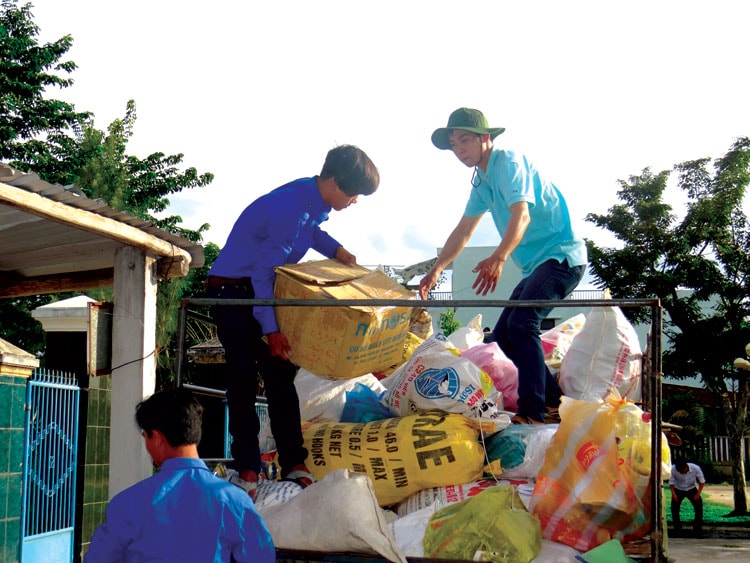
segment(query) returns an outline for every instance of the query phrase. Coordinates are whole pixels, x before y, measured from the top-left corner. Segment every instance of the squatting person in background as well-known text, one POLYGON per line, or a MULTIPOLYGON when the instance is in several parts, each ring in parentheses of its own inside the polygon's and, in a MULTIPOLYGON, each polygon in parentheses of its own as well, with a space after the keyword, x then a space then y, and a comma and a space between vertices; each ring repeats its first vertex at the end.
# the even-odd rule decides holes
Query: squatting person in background
POLYGON ((680 517, 680 507, 683 500, 687 498, 693 506, 695 516, 693 526, 694 534, 698 536, 702 535, 703 513, 703 504, 701 494, 705 484, 705 478, 701 468, 696 464, 690 463, 681 459, 672 466, 669 482, 671 493, 671 514, 675 533, 679 535, 682 531, 682 525, 680 517))

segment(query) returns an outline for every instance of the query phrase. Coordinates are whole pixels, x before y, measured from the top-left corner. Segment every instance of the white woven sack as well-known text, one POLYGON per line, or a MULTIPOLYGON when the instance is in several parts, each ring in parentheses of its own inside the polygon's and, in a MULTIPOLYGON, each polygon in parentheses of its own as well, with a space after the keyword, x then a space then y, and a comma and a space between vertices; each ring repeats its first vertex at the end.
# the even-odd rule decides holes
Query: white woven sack
POLYGON ((618 306, 596 307, 592 309, 579 333, 574 338, 561 363, 559 381, 560 386, 564 394, 575 399, 586 401, 594 401, 603 400, 612 390, 617 390, 623 398, 627 397, 637 402, 641 400, 641 371, 642 353, 638 337, 632 325, 626 318, 618 306))
POLYGON ((366 475, 351 472, 346 468, 328 474, 320 481, 304 489, 284 504, 257 508, 271 534, 276 548, 315 551, 324 553, 343 552, 378 554, 390 561, 406 563, 406 557, 397 545, 387 522, 383 509, 378 505, 370 478, 366 475))

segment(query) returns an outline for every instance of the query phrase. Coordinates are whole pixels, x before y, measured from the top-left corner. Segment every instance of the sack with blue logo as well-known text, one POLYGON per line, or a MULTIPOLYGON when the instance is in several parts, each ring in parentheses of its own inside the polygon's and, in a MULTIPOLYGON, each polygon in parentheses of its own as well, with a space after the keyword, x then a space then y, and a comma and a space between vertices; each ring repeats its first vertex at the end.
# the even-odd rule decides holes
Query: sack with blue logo
POLYGON ((448 341, 442 333, 437 333, 429 338, 417 348, 407 362, 402 365, 392 374, 381 381, 387 391, 381 401, 398 416, 405 416, 419 411, 437 409, 446 412, 462 414, 470 418, 500 420, 509 416, 503 410, 503 399, 489 375, 467 358, 462 357, 458 349, 448 341))

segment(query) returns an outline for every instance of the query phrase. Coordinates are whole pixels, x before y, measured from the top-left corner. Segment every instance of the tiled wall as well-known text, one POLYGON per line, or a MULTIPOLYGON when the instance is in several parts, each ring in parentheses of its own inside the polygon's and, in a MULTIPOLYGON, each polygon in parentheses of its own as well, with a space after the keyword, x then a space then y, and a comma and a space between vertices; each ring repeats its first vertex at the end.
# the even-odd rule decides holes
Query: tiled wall
POLYGON ((84 485, 83 496, 83 515, 81 539, 81 554, 85 553, 89 547, 91 537, 96 527, 103 523, 108 497, 109 454, 110 432, 111 386, 111 376, 90 377, 88 396, 88 417, 86 432, 85 466, 83 480, 84 485))
POLYGON ((23 454, 24 448, 24 407, 27 378, 4 375, 0 375, 0 561, 8 563, 17 562, 19 557, 23 454))

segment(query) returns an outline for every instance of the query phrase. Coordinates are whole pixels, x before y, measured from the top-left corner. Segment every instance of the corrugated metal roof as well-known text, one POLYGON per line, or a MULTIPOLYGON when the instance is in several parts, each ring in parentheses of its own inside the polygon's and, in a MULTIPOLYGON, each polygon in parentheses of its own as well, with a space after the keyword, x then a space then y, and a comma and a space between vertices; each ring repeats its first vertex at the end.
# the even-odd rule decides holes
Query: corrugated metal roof
MULTIPOLYGON (((154 224, 108 206, 103 201, 89 199, 77 189, 49 183, 39 178, 38 174, 20 172, 0 162, 0 281, 0 297, 11 279, 19 280, 94 271, 104 271, 113 268, 115 250, 125 244, 141 248, 163 260, 185 261, 185 256, 189 255, 191 269, 204 265, 204 255, 202 246, 158 228, 154 224)), ((165 277, 172 277, 175 271, 169 270, 165 277)))

